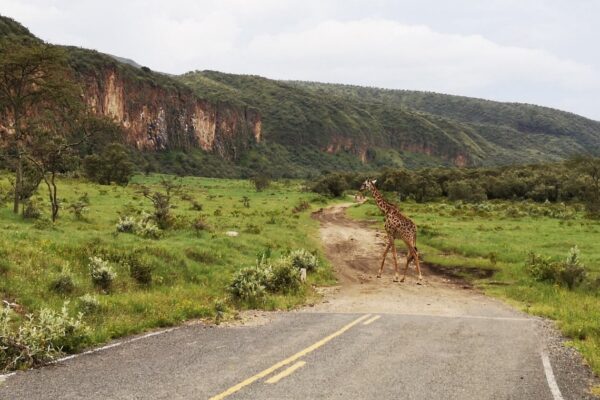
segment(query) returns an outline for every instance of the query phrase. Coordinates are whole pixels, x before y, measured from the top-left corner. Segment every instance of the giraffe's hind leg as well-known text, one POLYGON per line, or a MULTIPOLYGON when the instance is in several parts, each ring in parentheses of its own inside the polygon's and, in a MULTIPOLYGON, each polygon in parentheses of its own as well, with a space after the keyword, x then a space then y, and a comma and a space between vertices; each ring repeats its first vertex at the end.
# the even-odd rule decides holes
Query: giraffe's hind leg
POLYGON ((394 282, 398 282, 399 280, 399 267, 397 257, 397 251, 394 243, 393 241, 391 242, 392 248, 394 261, 394 265, 395 269, 394 268, 395 274, 395 276, 393 280, 394 282))
POLYGON ((423 279, 420 268, 420 263, 418 251, 416 247, 417 246, 412 247, 412 251, 415 253, 411 256, 414 260, 418 274, 418 280, 420 281, 423 279))
POLYGON ((406 276, 410 261, 414 258, 410 250, 407 252, 406 261, 406 265, 404 270, 403 277, 400 282, 404 282, 406 277, 406 276))
POLYGON ((392 244, 392 243, 388 238, 388 243, 383 254, 383 256, 379 270, 377 276, 377 278, 381 278, 385 261, 387 256, 387 254, 392 244))

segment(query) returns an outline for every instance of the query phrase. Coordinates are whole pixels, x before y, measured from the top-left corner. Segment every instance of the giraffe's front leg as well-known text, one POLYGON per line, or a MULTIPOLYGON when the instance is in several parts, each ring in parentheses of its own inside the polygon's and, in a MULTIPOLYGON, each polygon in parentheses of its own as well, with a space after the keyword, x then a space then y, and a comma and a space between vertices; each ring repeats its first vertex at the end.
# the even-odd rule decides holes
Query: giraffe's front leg
POLYGON ((382 273, 387 254, 391 246, 391 243, 388 239, 388 243, 384 252, 379 271, 378 270, 377 278, 381 278, 382 273))

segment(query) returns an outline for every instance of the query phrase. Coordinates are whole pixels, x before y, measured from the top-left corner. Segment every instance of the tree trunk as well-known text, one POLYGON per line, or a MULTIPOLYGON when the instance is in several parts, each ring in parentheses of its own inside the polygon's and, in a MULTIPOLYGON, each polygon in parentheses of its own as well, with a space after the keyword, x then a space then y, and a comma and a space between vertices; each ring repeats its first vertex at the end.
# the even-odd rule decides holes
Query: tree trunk
POLYGON ((20 196, 22 181, 22 174, 23 162, 20 153, 18 156, 15 176, 14 197, 13 212, 17 215, 19 212, 20 196))
POLYGON ((59 206, 57 196, 57 186, 55 182, 55 174, 53 171, 52 174, 51 180, 52 186, 52 221, 55 222, 58 216, 59 208, 59 206))

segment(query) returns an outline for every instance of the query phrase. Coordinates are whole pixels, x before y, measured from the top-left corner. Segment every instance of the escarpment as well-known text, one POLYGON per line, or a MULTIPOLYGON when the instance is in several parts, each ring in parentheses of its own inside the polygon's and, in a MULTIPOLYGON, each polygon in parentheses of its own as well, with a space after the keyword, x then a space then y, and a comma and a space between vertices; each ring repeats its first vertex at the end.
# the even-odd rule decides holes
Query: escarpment
MULTIPOLYGON (((236 160, 254 143, 261 142, 261 118, 259 113, 250 107, 203 99, 191 90, 166 76, 147 70, 139 70, 127 65, 119 65, 116 61, 104 60, 104 62, 91 68, 77 63, 73 64, 76 78, 81 83, 84 99, 95 113, 109 117, 122 126, 126 135, 125 141, 141 151, 186 150, 197 148, 214 153, 228 160, 236 160)), ((97 53, 95 57, 106 57, 97 53)))

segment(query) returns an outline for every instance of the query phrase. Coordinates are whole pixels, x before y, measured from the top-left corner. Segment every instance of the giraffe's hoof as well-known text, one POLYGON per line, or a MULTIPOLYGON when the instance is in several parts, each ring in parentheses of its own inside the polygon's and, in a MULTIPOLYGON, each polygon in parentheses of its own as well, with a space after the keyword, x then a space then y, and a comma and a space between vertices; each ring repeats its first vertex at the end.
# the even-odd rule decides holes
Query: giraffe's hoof
POLYGON ((394 282, 399 282, 398 278, 394 278, 393 281, 394 282))
POLYGON ((377 278, 381 278, 381 274, 377 274, 376 278, 377 276, 377 278))
POLYGON ((402 282, 406 281, 405 280, 405 278, 403 278, 399 281, 402 282))

